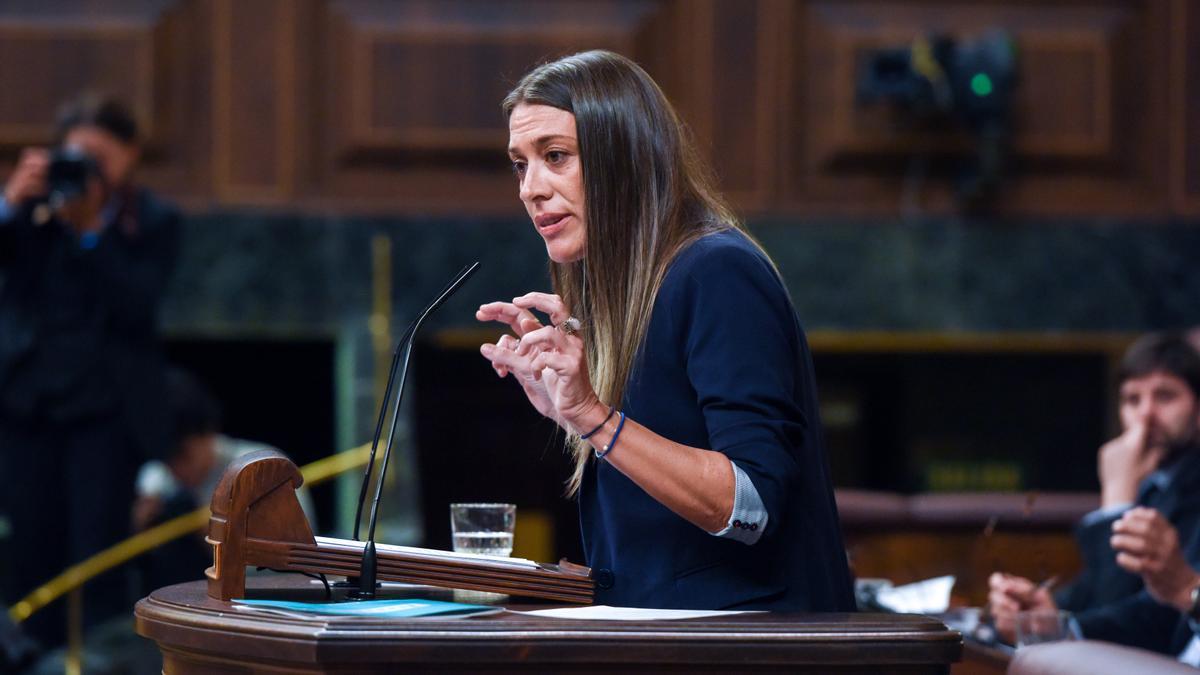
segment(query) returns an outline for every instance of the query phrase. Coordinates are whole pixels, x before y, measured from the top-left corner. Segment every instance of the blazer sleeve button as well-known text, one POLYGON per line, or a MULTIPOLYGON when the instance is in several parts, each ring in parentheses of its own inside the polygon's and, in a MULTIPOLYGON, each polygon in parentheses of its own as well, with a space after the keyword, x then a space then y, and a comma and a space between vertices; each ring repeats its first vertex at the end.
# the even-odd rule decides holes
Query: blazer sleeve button
POLYGON ((602 589, 610 589, 614 585, 615 579, 615 575, 611 570, 604 568, 596 570, 594 574, 594 579, 597 586, 602 589))

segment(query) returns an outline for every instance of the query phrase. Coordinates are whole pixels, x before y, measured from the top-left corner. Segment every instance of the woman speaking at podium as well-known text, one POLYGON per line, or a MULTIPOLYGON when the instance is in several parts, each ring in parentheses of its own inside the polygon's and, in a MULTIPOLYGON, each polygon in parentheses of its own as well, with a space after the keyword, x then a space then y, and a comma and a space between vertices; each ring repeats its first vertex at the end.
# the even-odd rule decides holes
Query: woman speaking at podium
POLYGON ((511 301, 481 305, 476 318, 508 324, 512 332, 480 348, 499 376, 514 376, 535 408, 567 431, 576 466, 567 491, 578 496, 586 558, 597 582, 597 603, 638 607, 802 611, 852 611, 851 587, 823 443, 810 355, 787 291, 769 257, 745 232, 717 192, 683 124, 655 82, 637 64, 612 52, 590 51, 542 65, 527 74, 502 102, 510 129, 509 148, 521 200, 547 248, 554 294, 532 292, 511 301), (545 326, 532 311, 549 316, 545 326))

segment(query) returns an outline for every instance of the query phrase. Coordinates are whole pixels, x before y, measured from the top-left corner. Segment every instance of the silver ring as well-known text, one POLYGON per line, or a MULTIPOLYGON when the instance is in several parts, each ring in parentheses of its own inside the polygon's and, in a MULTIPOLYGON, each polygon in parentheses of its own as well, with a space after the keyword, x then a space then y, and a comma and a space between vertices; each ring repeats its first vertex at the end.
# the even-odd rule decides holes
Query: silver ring
POLYGON ((573 335, 581 329, 582 323, 579 319, 573 316, 569 316, 569 317, 555 326, 560 331, 567 335, 573 335))

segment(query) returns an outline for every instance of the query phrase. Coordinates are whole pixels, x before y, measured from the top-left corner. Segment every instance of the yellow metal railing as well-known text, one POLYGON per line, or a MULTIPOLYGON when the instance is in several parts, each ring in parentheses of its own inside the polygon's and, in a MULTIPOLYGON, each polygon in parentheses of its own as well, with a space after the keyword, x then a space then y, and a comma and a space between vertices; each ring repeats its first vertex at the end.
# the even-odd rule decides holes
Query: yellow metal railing
MULTIPOLYGON (((9 617, 15 623, 19 623, 62 596, 76 591, 93 578, 163 544, 203 528, 209 520, 210 512, 208 507, 202 507, 192 512, 175 518, 131 537, 74 565, 33 591, 9 609, 9 617)), ((300 469, 306 485, 317 485, 346 471, 363 466, 368 459, 370 444, 366 444, 310 463, 300 469)), ((78 626, 71 625, 69 632, 78 631, 78 626)), ((82 612, 70 612, 72 625, 75 614, 82 612)))

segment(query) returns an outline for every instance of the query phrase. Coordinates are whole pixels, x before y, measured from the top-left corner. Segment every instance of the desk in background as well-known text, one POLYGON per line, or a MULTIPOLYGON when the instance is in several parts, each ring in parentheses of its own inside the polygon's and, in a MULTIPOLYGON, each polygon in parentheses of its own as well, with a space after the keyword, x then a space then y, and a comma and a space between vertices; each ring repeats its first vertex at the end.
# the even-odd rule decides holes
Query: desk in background
POLYGON ((860 578, 881 577, 899 584, 950 574, 958 577, 953 593, 957 604, 980 606, 986 602, 988 574, 1000 570, 1039 580, 1054 575, 1065 581, 1072 578, 1082 566, 1073 531, 1080 518, 1100 503, 1096 493, 958 493, 903 495, 895 493, 840 489, 836 493, 843 533, 855 574, 860 578))

